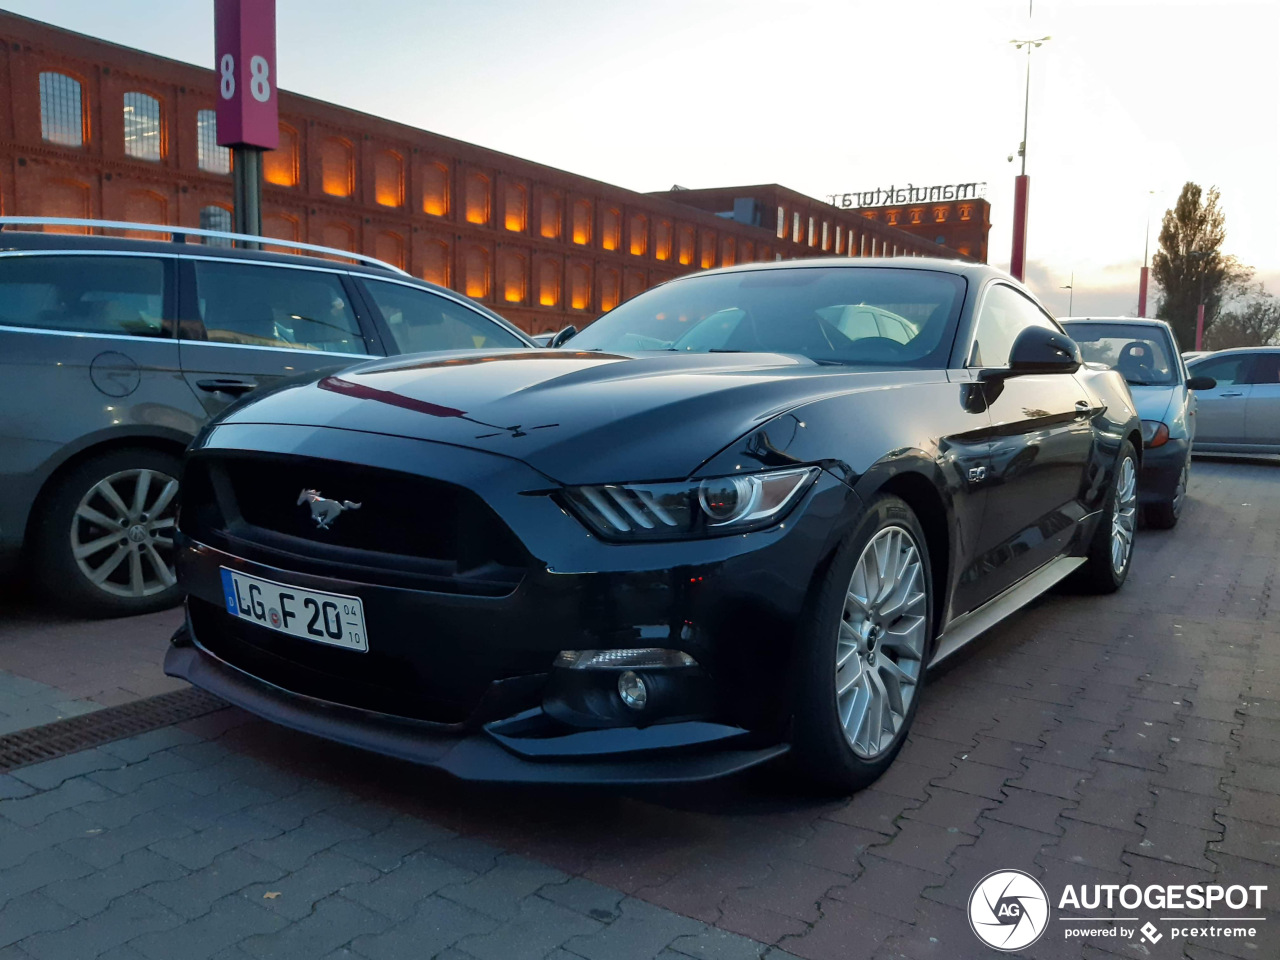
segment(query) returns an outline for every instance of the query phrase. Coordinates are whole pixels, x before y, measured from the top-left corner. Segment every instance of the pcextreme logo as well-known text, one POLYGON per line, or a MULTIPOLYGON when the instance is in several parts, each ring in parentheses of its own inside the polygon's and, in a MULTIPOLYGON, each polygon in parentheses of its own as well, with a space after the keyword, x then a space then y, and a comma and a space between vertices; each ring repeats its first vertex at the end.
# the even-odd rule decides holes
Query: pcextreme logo
POLYGON ((1018 951, 1036 942, 1044 933, 1049 921, 1049 901, 1045 890, 1035 878, 1019 870, 1000 870, 988 874, 973 888, 968 905, 969 922, 975 935, 987 945, 997 950, 1008 952, 1018 951))

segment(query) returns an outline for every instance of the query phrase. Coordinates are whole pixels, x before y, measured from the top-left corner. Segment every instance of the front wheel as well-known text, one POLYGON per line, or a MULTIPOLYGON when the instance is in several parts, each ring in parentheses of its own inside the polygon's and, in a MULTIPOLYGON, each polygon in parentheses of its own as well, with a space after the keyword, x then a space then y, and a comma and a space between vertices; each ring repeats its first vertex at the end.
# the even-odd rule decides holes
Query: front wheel
POLYGON ((933 587, 926 539, 914 511, 899 497, 884 494, 871 502, 861 522, 838 549, 820 584, 800 641, 793 727, 793 757, 805 777, 826 790, 846 794, 869 785, 887 769, 903 744, 917 709, 932 641, 933 587))
POLYGON ((1092 593, 1112 593, 1119 589, 1127 578, 1130 569, 1137 522, 1137 489, 1138 461, 1133 445, 1126 440, 1122 445, 1102 514, 1089 547, 1086 562, 1077 572, 1075 581, 1092 593))
POLYGON ((1170 529, 1177 525, 1184 502, 1189 481, 1189 474, 1191 462, 1189 453, 1180 474, 1173 496, 1171 501, 1148 504, 1145 509, 1144 516, 1148 526, 1157 529, 1170 529))

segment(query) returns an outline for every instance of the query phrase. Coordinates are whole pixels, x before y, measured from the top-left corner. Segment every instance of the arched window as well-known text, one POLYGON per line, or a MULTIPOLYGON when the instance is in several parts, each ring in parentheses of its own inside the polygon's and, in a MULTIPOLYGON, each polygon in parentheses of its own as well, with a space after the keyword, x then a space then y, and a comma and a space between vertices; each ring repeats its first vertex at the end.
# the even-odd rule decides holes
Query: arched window
POLYGON ((538 280, 538 303, 543 306, 559 306, 561 296, 561 262, 554 259, 546 258, 539 261, 538 280))
POLYGON ((526 267, 527 262, 524 256, 517 251, 508 249, 501 252, 500 257, 500 266, 502 298, 505 302, 519 304, 525 301, 527 292, 526 267))
POLYGON ((590 200, 584 199, 579 199, 573 202, 572 223, 572 235, 573 243, 579 245, 590 245, 592 237, 592 205, 590 200))
POLYGON ((625 299, 630 299, 642 292, 646 287, 644 271, 630 269, 626 271, 623 294, 625 299))
POLYGON ((429 162, 423 168, 423 212, 433 216, 446 216, 449 212, 450 181, 448 168, 444 164, 436 162, 429 162))
POLYGON ((835 245, 834 254, 839 255, 844 254, 844 238, 843 227, 840 225, 835 225, 835 245))
POLYGON ((325 194, 337 197, 351 197, 354 191, 354 161, 352 143, 346 139, 337 137, 327 137, 321 142, 320 151, 322 189, 325 194))
POLYGON ((391 231, 380 231, 375 238, 375 246, 374 255, 380 260, 401 269, 404 269, 404 239, 398 234, 391 231))
POLYGON ((385 150, 377 153, 374 158, 375 201, 379 205, 398 208, 404 204, 404 168, 401 156, 393 151, 385 150))
POLYGON ((465 295, 478 299, 489 297, 491 278, 489 253, 484 247, 473 245, 467 248, 463 261, 464 285, 465 295))
POLYGON ((86 138, 81 83, 75 79, 60 72, 40 72, 39 79, 42 137, 45 141, 71 147, 82 147, 86 138))
POLYGON ((264 178, 267 183, 284 187, 294 187, 298 185, 299 175, 299 140, 297 132, 291 127, 284 124, 279 124, 279 143, 277 149, 264 152, 263 159, 264 178))
POLYGON ((667 220, 658 220, 654 226, 654 252, 655 258, 662 261, 669 260, 672 254, 673 230, 672 223, 667 220))
MULTIPOLYGON (((124 199, 124 215, 121 219, 134 223, 163 225, 168 223, 168 199, 160 193, 148 190, 134 190, 127 193, 124 199)), ((136 239, 168 239, 165 235, 147 231, 125 231, 125 236, 136 239)))
POLYGON ((337 222, 330 222, 322 228, 321 244, 329 247, 347 251, 354 251, 354 231, 348 224, 337 222))
POLYGON ((163 148, 160 101, 144 92, 125 92, 123 99, 124 148, 126 155, 149 161, 159 161, 163 155, 163 148))
POLYGON ((693 263, 694 257, 695 233, 693 226, 681 225, 679 231, 678 262, 683 265, 689 265, 693 263))
POLYGON ((608 251, 617 251, 621 244, 621 215, 619 210, 615 208, 605 208, 601 215, 602 227, 601 246, 608 251))
POLYGON ((632 255, 641 256, 647 254, 648 244, 648 218, 638 213, 632 213, 629 219, 629 250, 632 255))
MULTIPOLYGON (((72 219, 90 219, 90 187, 83 182, 67 179, 54 179, 43 183, 37 195, 39 216, 72 219)), ((88 228, 46 225, 43 232, 84 234, 88 232, 88 228)))
POLYGON ((787 235, 787 231, 786 212, 784 206, 778 206, 777 211, 777 237, 780 239, 785 239, 787 235))
MULTIPOLYGON (((231 211, 220 205, 213 204, 204 206, 199 211, 199 225, 201 229, 216 230, 227 232, 232 231, 232 216, 231 211)), ((229 240, 224 238, 209 237, 204 239, 204 243, 210 246, 230 247, 233 243, 229 240)))
POLYGON ((197 111, 197 135, 198 165, 201 170, 217 174, 227 174, 230 170, 230 150, 217 144, 216 110, 205 109, 197 111))
POLYGON ((591 298, 591 269, 589 265, 582 263, 573 263, 570 268, 570 306, 576 310, 586 310, 590 308, 591 298))
POLYGON ((543 187, 540 194, 539 215, 539 233, 544 238, 557 240, 561 237, 562 223, 562 207, 560 195, 543 187))
POLYGON ((422 250, 421 275, 424 280, 445 287, 449 286, 451 269, 449 245, 445 240, 425 240, 422 250))
POLYGON ((465 203, 465 217, 468 223, 483 225, 490 223, 490 179, 483 174, 474 172, 468 175, 466 180, 465 203))
MULTIPOLYGON (((299 239, 300 235, 299 220, 293 216, 281 213, 265 214, 262 222, 264 236, 280 240, 295 241, 299 239)), ((302 253, 299 249, 285 252, 302 253)), ((273 248, 280 252, 278 248, 273 248)))
POLYGON ((744 240, 741 244, 739 262, 748 263, 754 261, 754 245, 752 241, 748 240, 744 240))
POLYGON ((706 269, 714 266, 716 258, 716 250, 715 235, 713 231, 709 230, 703 230, 701 237, 701 268, 706 269))
POLYGON ((620 272, 614 268, 603 268, 600 273, 600 309, 604 312, 611 310, 619 304, 621 292, 620 272))
POLYGON ((525 232, 527 225, 527 188, 520 184, 505 180, 503 187, 503 223, 506 230, 513 232, 525 232))
POLYGON ((722 238, 721 243, 720 266, 732 266, 736 261, 736 249, 735 238, 726 236, 722 238))

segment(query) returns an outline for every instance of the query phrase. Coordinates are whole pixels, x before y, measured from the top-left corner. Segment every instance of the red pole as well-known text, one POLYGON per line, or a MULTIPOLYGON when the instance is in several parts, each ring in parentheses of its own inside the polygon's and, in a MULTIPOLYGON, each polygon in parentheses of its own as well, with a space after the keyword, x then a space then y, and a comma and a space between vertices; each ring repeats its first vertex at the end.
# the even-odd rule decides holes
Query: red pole
POLYGON ((1202 302, 1197 308, 1196 330, 1195 343, 1195 350, 1199 351, 1203 349, 1204 316, 1205 306, 1202 302))
POLYGON ((1145 264, 1141 269, 1140 274, 1138 310, 1138 314, 1141 319, 1146 317, 1149 270, 1145 264))
POLYGON ((1015 177, 1015 191, 1013 217, 1013 235, 1010 273, 1019 281, 1024 280, 1025 273, 1026 244, 1029 194, 1029 175, 1023 174, 1015 177))

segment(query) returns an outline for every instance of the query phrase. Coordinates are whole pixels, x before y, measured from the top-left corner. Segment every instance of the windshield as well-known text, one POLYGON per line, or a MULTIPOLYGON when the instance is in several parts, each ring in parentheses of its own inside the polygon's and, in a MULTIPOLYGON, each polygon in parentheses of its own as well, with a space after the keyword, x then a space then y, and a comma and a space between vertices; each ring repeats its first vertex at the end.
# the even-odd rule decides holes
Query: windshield
POLYGON ((718 352, 771 352, 803 355, 819 362, 917 367, 944 367, 967 286, 961 276, 937 271, 900 268, 805 267, 703 275, 672 282, 643 293, 602 317, 571 341, 575 349, 628 353, 651 351, 703 353, 718 352))
POLYGON ((1068 334, 1079 345, 1084 361, 1106 364, 1118 370, 1130 385, 1172 385, 1179 381, 1177 354, 1165 331, 1159 327, 1141 324, 1071 322, 1064 325, 1068 334))

